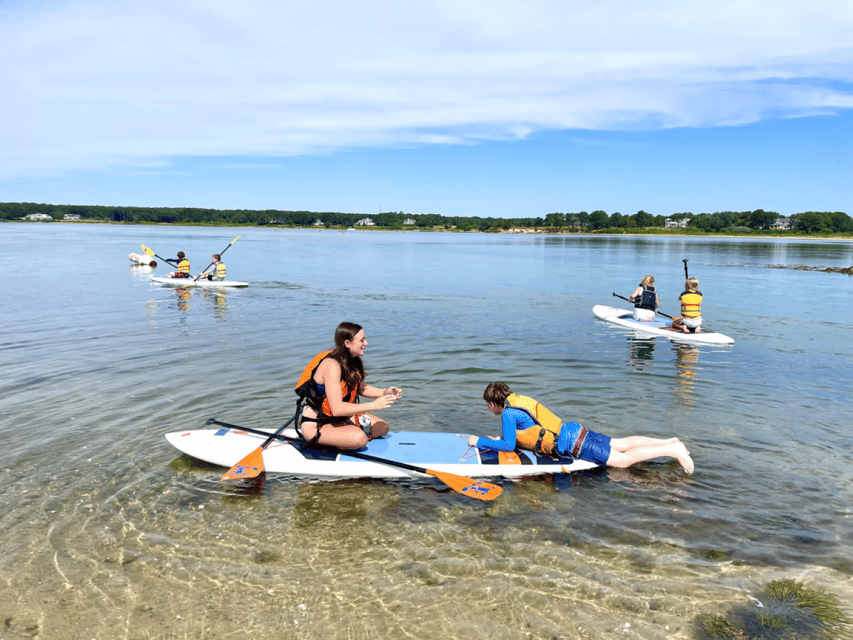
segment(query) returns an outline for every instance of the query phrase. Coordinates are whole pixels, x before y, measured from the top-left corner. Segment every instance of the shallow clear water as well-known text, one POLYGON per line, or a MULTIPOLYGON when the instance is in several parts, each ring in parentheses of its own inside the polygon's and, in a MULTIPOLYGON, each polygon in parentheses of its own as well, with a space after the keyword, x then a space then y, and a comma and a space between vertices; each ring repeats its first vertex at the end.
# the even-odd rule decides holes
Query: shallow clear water
POLYGON ((830 241, 451 234, 8 223, 0 225, 4 281, 3 331, 0 335, 0 581, 1 638, 612 638, 693 638, 697 618, 746 600, 760 582, 790 576, 834 593, 853 608, 853 485, 850 387, 853 380, 853 277, 791 268, 853 266, 853 243, 830 241), (484 385, 497 378, 538 399, 562 417, 611 435, 677 435, 689 444, 698 471, 686 478, 674 462, 648 462, 632 468, 503 483, 505 493, 491 504, 470 500, 428 480, 319 482, 279 475, 231 485, 218 482, 222 470, 179 455, 162 436, 169 431, 201 427, 209 416, 248 426, 279 426, 294 410, 292 386, 309 358, 330 345, 334 327, 344 318, 364 324, 370 344, 365 358, 371 382, 404 387, 404 399, 384 414, 394 428, 492 434, 500 428, 481 400, 484 385), (625 305, 610 294, 629 295, 646 272, 655 276, 664 312, 675 316, 684 278, 683 258, 701 283, 707 325, 736 339, 734 347, 701 347, 638 338, 591 315, 594 304, 625 305), (221 294, 200 290, 185 294, 153 284, 148 276, 169 270, 132 266, 126 257, 143 243, 165 258, 185 250, 196 273, 239 234, 243 234, 224 256, 230 278, 250 281, 250 287, 221 294))

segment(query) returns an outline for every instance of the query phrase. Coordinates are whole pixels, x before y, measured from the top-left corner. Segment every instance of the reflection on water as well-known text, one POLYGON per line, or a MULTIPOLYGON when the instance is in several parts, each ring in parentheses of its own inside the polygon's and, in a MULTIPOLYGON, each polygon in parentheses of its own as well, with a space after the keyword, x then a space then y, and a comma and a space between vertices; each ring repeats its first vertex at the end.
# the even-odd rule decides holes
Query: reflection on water
POLYGON ((673 343, 673 349, 676 353, 676 366, 677 374, 675 391, 678 398, 688 404, 694 402, 696 373, 696 369, 699 359, 699 353, 700 349, 699 345, 684 343, 673 343))
POLYGON ((630 362, 641 369, 643 365, 643 361, 648 361, 654 359, 654 354, 656 342, 654 336, 646 337, 639 332, 635 332, 634 336, 628 338, 629 352, 630 362))

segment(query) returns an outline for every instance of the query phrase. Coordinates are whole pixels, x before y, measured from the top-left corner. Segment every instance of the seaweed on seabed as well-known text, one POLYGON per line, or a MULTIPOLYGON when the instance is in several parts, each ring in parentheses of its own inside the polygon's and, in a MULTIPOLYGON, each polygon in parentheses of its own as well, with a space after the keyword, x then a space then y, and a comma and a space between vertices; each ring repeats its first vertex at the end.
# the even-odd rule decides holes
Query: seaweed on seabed
POLYGON ((839 640, 850 637, 850 623, 841 610, 837 596, 806 587, 792 579, 768 582, 756 599, 751 597, 752 603, 734 605, 726 615, 714 616, 700 616, 698 620, 698 637, 704 640, 712 639, 735 640, 839 640))

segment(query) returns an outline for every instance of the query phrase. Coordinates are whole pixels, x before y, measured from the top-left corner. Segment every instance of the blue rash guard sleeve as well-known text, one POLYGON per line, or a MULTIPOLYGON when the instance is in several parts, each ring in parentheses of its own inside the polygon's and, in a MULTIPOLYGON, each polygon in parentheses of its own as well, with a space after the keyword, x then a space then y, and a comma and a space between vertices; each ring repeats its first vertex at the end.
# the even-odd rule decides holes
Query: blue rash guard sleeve
POLYGON ((477 440, 477 447, 480 449, 487 449, 499 451, 512 451, 516 449, 517 431, 525 429, 536 424, 529 414, 520 409, 508 407, 501 412, 502 431, 502 435, 501 439, 494 439, 482 437, 477 440))

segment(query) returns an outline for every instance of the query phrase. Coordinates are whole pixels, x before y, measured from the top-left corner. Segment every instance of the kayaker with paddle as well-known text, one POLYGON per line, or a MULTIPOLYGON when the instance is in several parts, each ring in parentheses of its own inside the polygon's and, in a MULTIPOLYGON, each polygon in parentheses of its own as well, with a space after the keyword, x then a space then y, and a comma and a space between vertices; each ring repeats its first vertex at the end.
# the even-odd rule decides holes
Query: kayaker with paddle
POLYGON ((226 274, 226 265, 222 263, 220 254, 212 254, 212 263, 209 268, 198 277, 202 278, 206 278, 210 281, 221 281, 225 280, 226 274))
POLYGON ((361 449, 370 439, 379 438, 387 434, 389 426, 385 421, 365 412, 382 410, 390 406, 403 395, 399 387, 378 388, 367 384, 362 358, 368 344, 363 327, 355 323, 343 322, 337 328, 335 334, 335 349, 318 354, 307 365, 296 386, 296 392, 305 403, 299 427, 300 434, 311 443, 349 450, 361 449), (368 404, 358 404, 359 395, 373 400, 368 404))
POLYGON ((655 279, 650 275, 645 275, 637 288, 628 300, 635 304, 634 319, 640 322, 653 322, 655 319, 655 312, 659 304, 658 298, 654 286, 655 279))
POLYGON ((694 463, 684 444, 677 438, 662 439, 640 436, 613 438, 591 431, 576 422, 562 423, 558 417, 534 399, 514 394, 504 382, 492 382, 486 387, 483 396, 489 410, 495 415, 502 416, 502 438, 469 436, 468 444, 474 448, 510 452, 518 448, 534 451, 538 455, 555 456, 570 456, 605 466, 624 468, 639 462, 662 457, 676 458, 686 473, 693 474, 694 463))
POLYGON ((187 260, 183 251, 179 251, 175 260, 167 262, 173 262, 177 263, 177 270, 173 272, 169 273, 169 277, 176 278, 190 278, 190 263, 188 259, 187 260))

